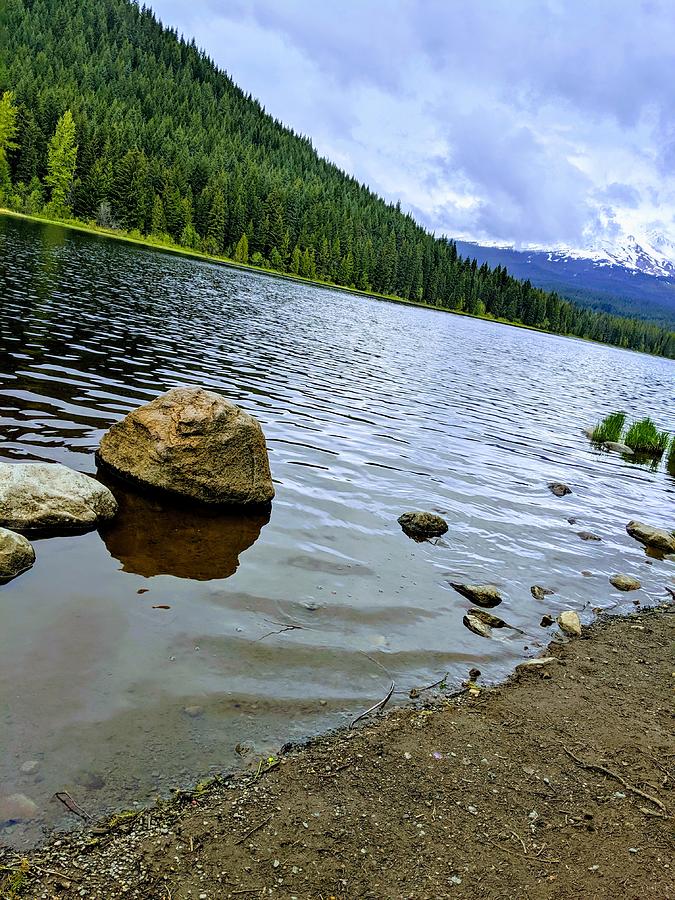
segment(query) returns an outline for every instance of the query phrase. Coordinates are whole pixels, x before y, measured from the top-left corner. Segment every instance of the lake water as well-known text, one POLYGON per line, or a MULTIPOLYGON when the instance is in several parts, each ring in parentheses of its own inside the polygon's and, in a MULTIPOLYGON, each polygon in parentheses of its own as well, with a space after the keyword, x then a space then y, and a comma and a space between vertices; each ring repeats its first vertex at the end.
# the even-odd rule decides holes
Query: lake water
POLYGON ((266 433, 277 494, 270 515, 206 517, 115 490, 122 506, 117 521, 100 533, 37 540, 35 568, 0 589, 0 796, 21 792, 37 803, 40 815, 31 822, 4 826, 0 840, 19 845, 39 838, 41 828, 77 822, 52 795, 66 789, 91 813, 132 805, 242 763, 236 745, 251 747, 244 763, 283 744, 344 723, 385 695, 392 677, 401 692, 447 677, 453 688, 477 665, 486 682, 501 678, 522 658, 540 651, 550 637, 541 615, 572 607, 590 619, 592 608, 618 609, 662 599, 675 571, 674 563, 650 558, 624 531, 629 518, 672 526, 675 478, 594 449, 580 430, 616 408, 654 416, 661 425, 675 431, 674 363, 612 348, 286 282, 50 227, 0 217, 0 458, 11 461, 57 461, 93 475, 99 438, 111 423, 173 385, 196 384, 218 391, 258 417, 266 433), (449 581, 493 582, 506 599, 496 612, 523 632, 501 629, 490 640, 469 632, 461 622, 469 603, 450 587, 449 581), (435 543, 414 543, 402 533, 396 518, 408 509, 436 510, 449 520, 449 532, 435 543), (636 595, 620 595, 607 581, 615 571, 637 576, 645 588, 636 595), (551 479, 569 482, 575 493, 559 500, 546 487, 551 479), (544 601, 534 600, 528 588, 537 582, 558 591, 544 601), (579 530, 597 532, 603 542, 583 542, 579 530), (29 760, 39 764, 30 775, 20 769, 29 760))

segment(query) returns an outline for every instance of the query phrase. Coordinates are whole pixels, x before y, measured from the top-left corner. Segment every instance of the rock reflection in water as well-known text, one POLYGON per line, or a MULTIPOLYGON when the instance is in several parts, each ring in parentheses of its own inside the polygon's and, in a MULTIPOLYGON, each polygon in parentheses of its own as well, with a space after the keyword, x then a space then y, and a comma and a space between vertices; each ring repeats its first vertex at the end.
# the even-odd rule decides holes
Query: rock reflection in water
POLYGON ((239 555, 254 544, 270 517, 270 509, 252 511, 218 511, 178 504, 164 499, 137 493, 127 487, 115 482, 109 484, 119 504, 119 511, 115 519, 100 528, 100 533, 110 554, 121 562, 123 571, 150 577, 162 574, 201 581, 227 578, 234 574, 239 565, 239 555))

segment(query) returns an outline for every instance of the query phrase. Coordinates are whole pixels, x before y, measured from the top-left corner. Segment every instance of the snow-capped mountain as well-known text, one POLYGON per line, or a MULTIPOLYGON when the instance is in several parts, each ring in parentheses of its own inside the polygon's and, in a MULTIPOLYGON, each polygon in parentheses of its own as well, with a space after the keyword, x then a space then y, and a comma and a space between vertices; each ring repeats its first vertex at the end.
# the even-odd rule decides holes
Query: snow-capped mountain
POLYGON ((491 266, 502 265, 515 277, 528 279, 535 285, 558 292, 581 304, 605 311, 642 318, 675 327, 675 242, 652 230, 636 236, 628 235, 613 243, 607 242, 583 248, 530 246, 523 248, 484 245, 457 240, 458 251, 463 257, 476 258, 479 264, 486 262, 491 266))
POLYGON ((652 231, 638 238, 629 234, 622 240, 612 244, 605 242, 597 246, 579 250, 568 248, 558 248, 548 251, 551 259, 563 260, 572 258, 577 259, 588 259, 598 266, 619 266, 630 271, 640 272, 656 277, 675 278, 675 243, 664 236, 652 231))

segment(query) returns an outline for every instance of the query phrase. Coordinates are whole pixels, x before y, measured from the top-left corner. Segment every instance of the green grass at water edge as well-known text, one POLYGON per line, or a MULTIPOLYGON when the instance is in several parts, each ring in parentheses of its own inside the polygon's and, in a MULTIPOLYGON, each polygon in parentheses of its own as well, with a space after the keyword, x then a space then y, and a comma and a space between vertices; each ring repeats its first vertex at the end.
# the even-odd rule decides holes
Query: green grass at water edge
POLYGON ((622 412, 616 412, 608 416, 595 426, 592 436, 593 440, 600 443, 609 441, 614 442, 620 442, 626 422, 626 413, 622 412))
POLYGON ((635 453, 641 453, 657 457, 661 457, 671 444, 671 435, 666 431, 659 431, 655 424, 648 416, 647 417, 633 423, 627 431, 624 441, 635 453))

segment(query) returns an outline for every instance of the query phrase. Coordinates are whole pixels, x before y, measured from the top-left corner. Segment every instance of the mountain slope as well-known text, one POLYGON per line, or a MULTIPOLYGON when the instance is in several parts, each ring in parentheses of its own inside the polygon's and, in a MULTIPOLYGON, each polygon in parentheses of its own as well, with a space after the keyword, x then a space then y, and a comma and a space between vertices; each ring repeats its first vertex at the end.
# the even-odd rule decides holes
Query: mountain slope
POLYGON ((12 91, 8 101, 18 108, 17 148, 8 145, 11 183, 0 186, 1 202, 19 210, 100 223, 277 270, 460 311, 498 318, 675 357, 675 335, 649 324, 590 312, 510 277, 502 267, 479 266, 458 256, 455 244, 426 233, 415 221, 316 154, 310 142, 274 120, 198 49, 158 23, 150 10, 125 0, 1 0, 0 5, 0 91, 12 91))
POLYGON ((597 251, 553 250, 544 249, 526 250, 484 246, 470 242, 457 241, 458 253, 491 266, 502 265, 517 278, 530 279, 532 283, 544 289, 557 291, 564 296, 592 309, 623 315, 634 316, 673 327, 675 323, 675 266, 664 253, 656 254, 633 239, 622 245, 597 251))

